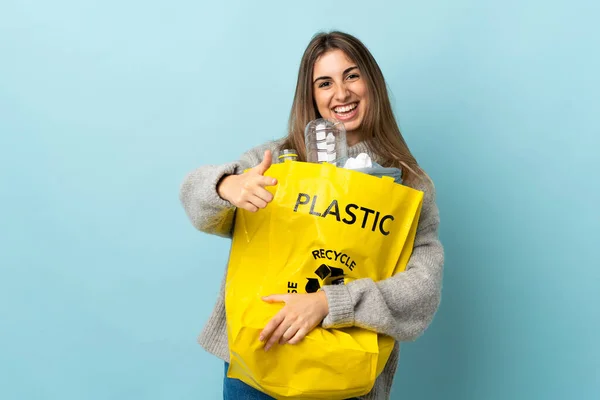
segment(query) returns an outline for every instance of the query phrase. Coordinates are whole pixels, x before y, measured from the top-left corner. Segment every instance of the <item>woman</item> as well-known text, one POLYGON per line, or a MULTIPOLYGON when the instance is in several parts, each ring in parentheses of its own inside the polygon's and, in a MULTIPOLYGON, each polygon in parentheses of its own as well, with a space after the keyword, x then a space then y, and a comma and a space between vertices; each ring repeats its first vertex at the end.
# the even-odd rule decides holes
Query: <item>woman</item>
MULTIPOLYGON (((372 279, 360 279, 344 285, 325 286, 314 294, 274 294, 263 299, 268 302, 282 302, 286 304, 264 328, 258 339, 265 343, 265 350, 277 345, 291 345, 299 342, 319 324, 325 329, 358 326, 391 336, 396 340, 393 352, 372 390, 364 399, 388 399, 398 360, 399 342, 413 340, 420 336, 432 320, 440 301, 443 264, 443 249, 438 239, 439 216, 432 183, 413 157, 400 133, 391 108, 384 78, 376 62, 366 47, 356 37, 340 32, 316 34, 305 51, 299 69, 297 85, 289 122, 289 134, 285 138, 264 144, 245 153, 239 161, 217 166, 204 166, 190 173, 182 184, 180 198, 189 217, 196 228, 205 232, 230 237, 235 209, 242 208, 254 212, 267 206, 273 197, 264 187, 278 183, 264 174, 271 164, 273 153, 285 148, 297 149, 300 161, 305 161, 304 128, 308 122, 317 118, 332 118, 343 122, 347 132, 348 156, 355 157, 361 153, 368 153, 372 160, 384 166, 401 168, 403 183, 425 193, 412 255, 405 272, 375 283, 372 279)), ((229 358, 224 302, 224 280, 214 311, 199 338, 199 343, 208 351, 227 362, 229 358)), ((236 380, 224 378, 224 399, 267 399, 271 398, 236 380)))

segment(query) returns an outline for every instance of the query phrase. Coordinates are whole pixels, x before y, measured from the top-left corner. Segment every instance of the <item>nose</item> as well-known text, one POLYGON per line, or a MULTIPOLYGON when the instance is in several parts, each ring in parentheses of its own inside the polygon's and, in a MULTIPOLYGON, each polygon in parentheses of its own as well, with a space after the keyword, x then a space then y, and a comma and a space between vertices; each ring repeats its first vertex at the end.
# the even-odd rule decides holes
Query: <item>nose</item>
POLYGON ((346 83, 343 83, 339 85, 336 85, 335 96, 335 100, 342 103, 349 98, 349 91, 345 84, 346 83))

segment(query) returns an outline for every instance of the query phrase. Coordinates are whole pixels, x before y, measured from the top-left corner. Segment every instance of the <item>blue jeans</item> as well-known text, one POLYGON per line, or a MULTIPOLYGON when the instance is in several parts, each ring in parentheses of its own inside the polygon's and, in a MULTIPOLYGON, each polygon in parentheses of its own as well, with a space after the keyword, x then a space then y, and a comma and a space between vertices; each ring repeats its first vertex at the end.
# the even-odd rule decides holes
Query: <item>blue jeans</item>
POLYGON ((229 365, 226 361, 225 363, 223 389, 223 400, 274 400, 273 398, 262 392, 252 387, 237 379, 227 377, 227 372, 229 365))
MULTIPOLYGON (((227 372, 229 365, 226 361, 224 370, 225 372, 223 386, 223 400, 275 400, 275 399, 252 387, 237 379, 229 378, 227 376, 227 372)), ((347 399, 350 400, 357 400, 357 398, 347 399)))

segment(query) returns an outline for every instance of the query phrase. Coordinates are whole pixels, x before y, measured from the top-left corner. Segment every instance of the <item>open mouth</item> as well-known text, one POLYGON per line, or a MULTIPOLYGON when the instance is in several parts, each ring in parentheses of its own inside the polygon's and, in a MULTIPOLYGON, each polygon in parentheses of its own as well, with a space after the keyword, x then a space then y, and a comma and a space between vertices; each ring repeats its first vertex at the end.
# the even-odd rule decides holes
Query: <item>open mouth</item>
POLYGON ((358 102, 354 102, 347 105, 342 106, 338 106, 332 109, 337 118, 341 120, 346 120, 352 118, 357 112, 358 102))

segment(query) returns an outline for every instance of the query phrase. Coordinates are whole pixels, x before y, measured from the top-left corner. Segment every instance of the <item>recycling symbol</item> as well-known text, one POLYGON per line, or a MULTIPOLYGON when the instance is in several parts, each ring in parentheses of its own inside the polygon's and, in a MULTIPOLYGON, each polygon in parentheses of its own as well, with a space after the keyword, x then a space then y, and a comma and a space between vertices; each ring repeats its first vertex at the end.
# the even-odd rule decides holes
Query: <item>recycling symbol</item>
POLYGON ((344 273, 343 269, 329 266, 325 264, 321 264, 314 273, 319 277, 317 278, 307 278, 308 282, 306 284, 305 289, 306 293, 312 293, 316 292, 320 289, 322 285, 344 285, 344 273))

